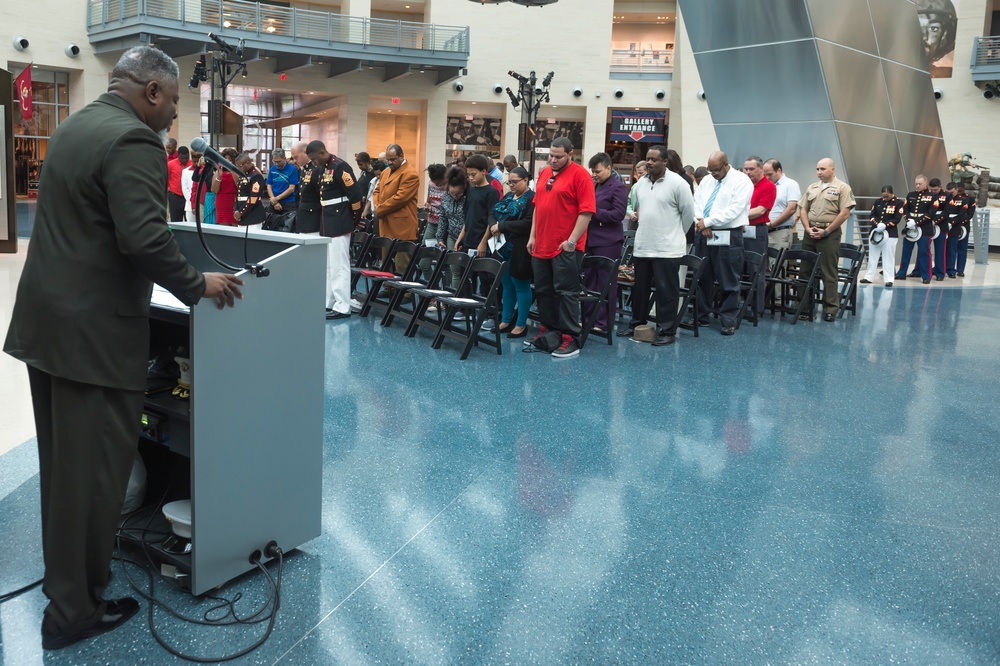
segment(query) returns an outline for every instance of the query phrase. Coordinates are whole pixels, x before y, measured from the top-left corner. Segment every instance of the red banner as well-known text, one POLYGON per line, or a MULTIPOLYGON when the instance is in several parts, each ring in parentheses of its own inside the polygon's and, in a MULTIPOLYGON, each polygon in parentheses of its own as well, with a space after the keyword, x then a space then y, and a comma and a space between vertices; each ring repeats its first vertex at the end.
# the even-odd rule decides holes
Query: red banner
POLYGON ((21 74, 16 77, 15 81, 22 117, 26 121, 31 119, 33 112, 32 84, 31 79, 31 65, 29 64, 21 74))

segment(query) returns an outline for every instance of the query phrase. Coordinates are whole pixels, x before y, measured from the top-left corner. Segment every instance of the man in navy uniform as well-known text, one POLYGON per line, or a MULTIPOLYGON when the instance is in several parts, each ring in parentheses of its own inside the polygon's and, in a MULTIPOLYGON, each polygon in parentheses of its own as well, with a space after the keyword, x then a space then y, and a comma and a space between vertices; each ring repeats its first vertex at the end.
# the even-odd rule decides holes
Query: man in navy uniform
MULTIPOLYGON (((906 229, 921 226, 922 236, 917 242, 904 238, 900 265, 894 277, 895 280, 904 280, 908 277, 921 277, 924 284, 930 284, 930 252, 929 245, 930 239, 921 223, 925 216, 927 208, 931 205, 933 198, 932 194, 927 191, 928 185, 928 180, 925 175, 920 175, 915 178, 915 189, 906 195, 901 223, 906 229), (912 273, 907 273, 914 246, 917 252, 916 264, 912 273)), ((929 233, 933 234, 932 227, 929 233)))
POLYGON ((949 278, 963 277, 967 258, 971 221, 975 218, 976 208, 976 198, 966 194, 965 185, 958 182, 955 189, 955 195, 949 200, 948 210, 949 226, 948 230, 947 263, 947 274, 949 278))
POLYGON ((893 284, 895 253, 898 237, 898 226, 901 218, 904 202, 895 196, 892 186, 888 185, 882 187, 881 198, 873 204, 870 219, 872 229, 881 233, 883 238, 881 242, 876 245, 874 240, 870 245, 867 274, 859 281, 863 284, 871 284, 874 279, 879 260, 881 256, 886 288, 891 288, 893 284))
POLYGON ((332 238, 328 251, 327 274, 327 319, 342 319, 351 317, 350 270, 350 237, 360 217, 363 196, 350 165, 338 157, 327 152, 324 144, 319 141, 311 141, 305 150, 316 168, 320 170, 319 180, 322 215, 320 229, 321 235, 332 238))
POLYGON ((931 220, 935 226, 932 230, 932 236, 934 251, 932 273, 935 281, 944 281, 948 239, 948 213, 949 203, 952 197, 953 183, 951 189, 942 189, 940 179, 932 179, 929 184, 929 189, 935 194, 931 206, 931 220))

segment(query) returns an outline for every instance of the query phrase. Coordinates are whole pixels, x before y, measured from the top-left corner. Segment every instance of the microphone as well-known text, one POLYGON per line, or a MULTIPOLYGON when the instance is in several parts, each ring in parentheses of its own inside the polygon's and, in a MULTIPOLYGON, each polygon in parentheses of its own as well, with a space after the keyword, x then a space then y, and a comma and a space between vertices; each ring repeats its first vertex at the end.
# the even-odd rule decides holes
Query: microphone
POLYGON ((207 36, 218 44, 226 53, 230 53, 233 51, 233 47, 220 37, 214 33, 210 32, 207 36))
POLYGON ((231 172, 240 176, 244 176, 242 171, 213 148, 208 143, 203 137, 196 137, 190 141, 190 146, 192 150, 201 154, 208 161, 224 168, 231 172))

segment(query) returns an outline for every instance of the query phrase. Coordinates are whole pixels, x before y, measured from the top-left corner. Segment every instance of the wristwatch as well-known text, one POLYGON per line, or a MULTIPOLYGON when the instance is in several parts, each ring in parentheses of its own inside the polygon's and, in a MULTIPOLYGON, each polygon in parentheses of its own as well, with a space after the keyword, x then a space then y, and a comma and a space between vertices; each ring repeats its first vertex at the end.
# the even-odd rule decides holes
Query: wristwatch
POLYGON ((576 242, 572 241, 571 239, 567 239, 566 243, 567 243, 573 248, 577 247, 576 246, 576 242))

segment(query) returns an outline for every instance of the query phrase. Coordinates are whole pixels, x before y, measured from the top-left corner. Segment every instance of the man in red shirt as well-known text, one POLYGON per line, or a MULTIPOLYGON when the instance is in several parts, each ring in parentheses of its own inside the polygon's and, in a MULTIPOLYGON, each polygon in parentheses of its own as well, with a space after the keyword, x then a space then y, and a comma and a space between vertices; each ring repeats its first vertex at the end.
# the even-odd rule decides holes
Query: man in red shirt
POLYGON ((190 159, 190 153, 187 146, 182 146, 176 150, 177 159, 168 159, 167 165, 168 173, 168 188, 169 222, 176 222, 185 221, 186 200, 183 189, 182 176, 183 170, 189 167, 190 159))
POLYGON ((164 144, 167 162, 178 160, 178 152, 177 154, 178 144, 177 140, 171 137, 167 139, 164 144))
MULTIPOLYGON (((777 195, 777 187, 765 174, 763 170, 764 161, 759 156, 750 156, 745 161, 743 171, 754 184, 749 213, 749 225, 744 230, 744 251, 762 254, 765 262, 767 261, 768 241, 768 225, 771 210, 775 203, 777 195)), ((765 274, 762 270, 758 280, 755 307, 759 316, 764 313, 765 290, 765 274)))
POLYGON ((573 145, 567 137, 556 137, 550 146, 549 165, 539 173, 533 202, 535 210, 527 247, 532 256, 535 292, 542 328, 536 340, 550 330, 561 334, 561 344, 551 354, 557 358, 568 358, 579 354, 579 345, 576 338, 580 333, 579 316, 580 273, 586 244, 587 229, 592 215, 597 211, 594 183, 587 169, 571 160, 573 145))

